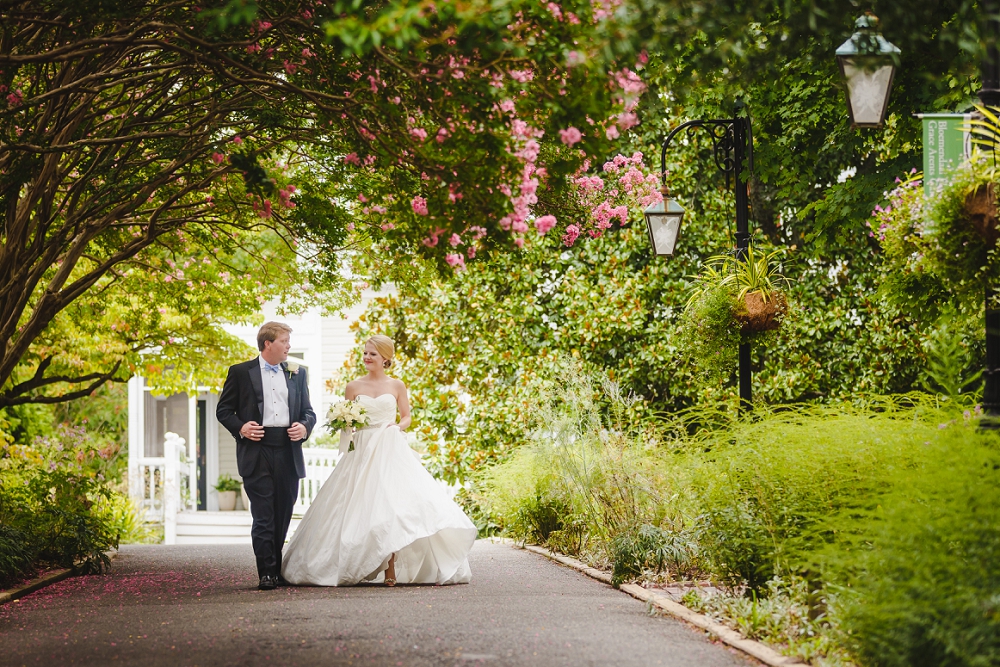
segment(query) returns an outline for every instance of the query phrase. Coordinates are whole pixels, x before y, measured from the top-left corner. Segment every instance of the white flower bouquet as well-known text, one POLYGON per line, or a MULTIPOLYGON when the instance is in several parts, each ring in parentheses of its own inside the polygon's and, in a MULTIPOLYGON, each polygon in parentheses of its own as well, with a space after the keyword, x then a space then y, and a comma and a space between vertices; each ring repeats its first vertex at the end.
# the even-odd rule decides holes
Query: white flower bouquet
POLYGON ((332 430, 349 429, 353 427, 362 427, 368 424, 369 417, 365 407, 360 403, 353 401, 343 400, 331 405, 327 414, 327 426, 332 430))

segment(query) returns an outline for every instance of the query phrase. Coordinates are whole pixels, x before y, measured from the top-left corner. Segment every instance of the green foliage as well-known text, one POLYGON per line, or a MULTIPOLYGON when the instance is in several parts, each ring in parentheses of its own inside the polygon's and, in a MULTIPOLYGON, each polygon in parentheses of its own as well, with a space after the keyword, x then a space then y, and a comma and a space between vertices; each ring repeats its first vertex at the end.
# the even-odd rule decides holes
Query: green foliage
POLYGON ((1000 561, 995 557, 1000 547, 1000 442, 994 434, 983 434, 958 422, 948 426, 928 444, 912 443, 922 449, 922 465, 901 470, 898 489, 885 500, 879 518, 870 526, 871 547, 858 559, 859 571, 842 594, 842 616, 848 644, 861 664, 880 666, 954 666, 993 665, 1000 663, 1000 561))
POLYGON ((812 590, 808 582, 800 577, 792 577, 785 579, 777 578, 767 582, 766 595, 760 596, 753 594, 748 596, 720 594, 705 595, 691 589, 682 599, 685 606, 723 621, 738 629, 744 636, 781 646, 785 655, 792 656, 808 663, 828 666, 850 664, 848 652, 836 642, 836 630, 831 631, 830 619, 826 612, 826 598, 812 590))
POLYGON ((225 473, 220 475, 217 482, 213 487, 216 491, 221 492, 240 491, 242 486, 241 482, 235 479, 229 473, 225 473))
POLYGON ((657 574, 667 570, 676 573, 687 573, 693 571, 692 564, 697 554, 697 547, 689 537, 672 533, 648 524, 644 524, 636 528, 615 536, 611 543, 612 585, 617 586, 640 577, 649 571, 657 574))
POLYGON ((32 445, 6 444, 0 451, 0 552, 4 554, 0 560, 0 585, 7 585, 45 566, 74 567, 84 572, 99 572, 110 563, 105 551, 117 548, 120 541, 141 539, 143 530, 135 509, 128 497, 116 490, 109 474, 114 470, 118 447, 100 439, 92 441, 83 430, 62 427, 51 437, 37 439, 32 445))
POLYGON ((709 384, 718 385, 728 382, 737 366, 738 358, 738 347, 741 342, 741 324, 736 318, 738 304, 732 289, 727 285, 717 283, 711 285, 703 284, 687 303, 680 331, 679 344, 691 359, 693 364, 709 384))

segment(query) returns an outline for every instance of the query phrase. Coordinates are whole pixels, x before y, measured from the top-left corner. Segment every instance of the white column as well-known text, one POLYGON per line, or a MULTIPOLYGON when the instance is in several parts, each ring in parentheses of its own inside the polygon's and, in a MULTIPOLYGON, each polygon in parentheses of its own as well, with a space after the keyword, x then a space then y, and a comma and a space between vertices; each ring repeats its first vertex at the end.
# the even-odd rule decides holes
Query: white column
POLYGON ((206 432, 206 510, 211 511, 218 511, 218 497, 213 487, 217 483, 219 475, 219 424, 215 416, 218 399, 217 394, 209 393, 206 398, 207 427, 206 432))
POLYGON ((140 501, 143 496, 143 481, 140 477, 140 461, 144 454, 144 382, 141 376, 136 375, 128 380, 128 475, 130 496, 140 501))

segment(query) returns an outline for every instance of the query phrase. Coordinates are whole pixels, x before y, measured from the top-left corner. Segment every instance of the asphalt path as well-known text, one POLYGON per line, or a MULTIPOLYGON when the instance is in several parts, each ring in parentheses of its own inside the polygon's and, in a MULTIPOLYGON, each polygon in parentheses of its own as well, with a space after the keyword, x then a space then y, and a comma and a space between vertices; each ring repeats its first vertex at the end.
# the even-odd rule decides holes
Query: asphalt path
POLYGON ((297 587, 258 592, 250 546, 124 546, 107 575, 70 578, 0 608, 0 665, 259 665, 548 666, 571 665, 746 667, 755 663, 708 639, 704 634, 669 618, 651 614, 646 604, 541 556, 505 544, 479 540, 469 556, 474 578, 469 585, 330 588, 297 587))

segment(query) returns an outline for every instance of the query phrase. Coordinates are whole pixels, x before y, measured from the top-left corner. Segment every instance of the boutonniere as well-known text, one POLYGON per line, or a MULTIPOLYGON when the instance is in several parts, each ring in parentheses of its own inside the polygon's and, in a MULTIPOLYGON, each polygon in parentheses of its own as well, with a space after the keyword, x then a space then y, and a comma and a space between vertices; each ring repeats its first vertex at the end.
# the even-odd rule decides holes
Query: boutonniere
POLYGON ((294 362, 286 362, 286 370, 288 373, 288 377, 290 378, 298 373, 300 367, 298 363, 294 362))

